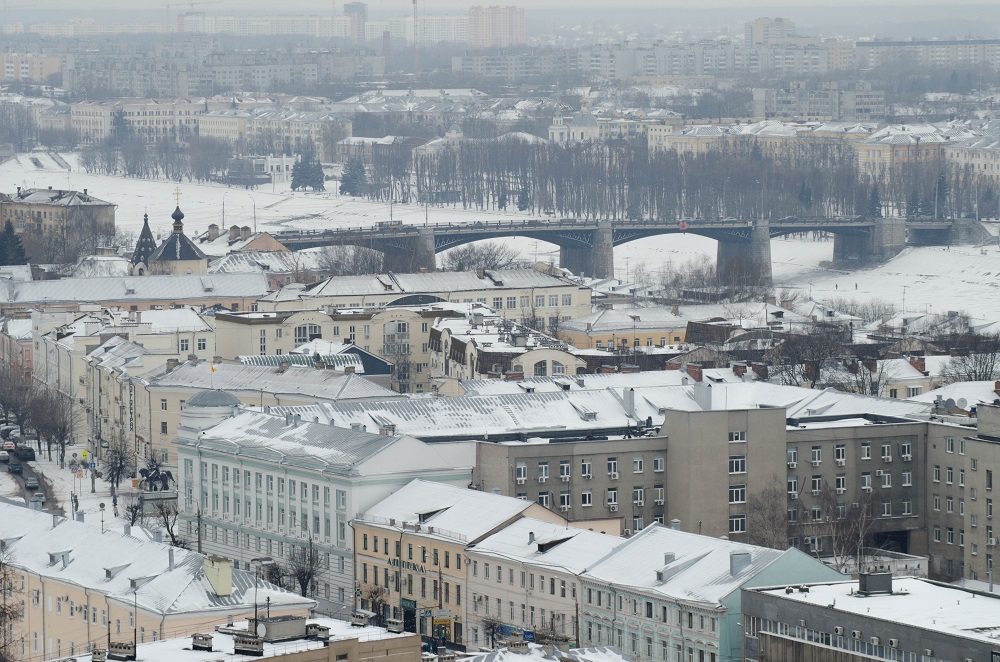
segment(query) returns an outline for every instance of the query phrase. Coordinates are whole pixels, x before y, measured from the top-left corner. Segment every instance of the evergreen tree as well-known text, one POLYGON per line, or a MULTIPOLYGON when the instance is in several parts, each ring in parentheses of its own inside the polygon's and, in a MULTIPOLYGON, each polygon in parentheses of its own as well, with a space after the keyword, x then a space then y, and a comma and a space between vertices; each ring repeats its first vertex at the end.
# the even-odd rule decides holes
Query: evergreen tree
POLYGON ((519 192, 517 200, 517 207, 519 211, 524 211, 528 209, 530 205, 530 196, 527 184, 523 184, 519 192))
POLYGON ((340 193, 344 195, 359 196, 364 194, 367 187, 367 181, 364 163, 360 159, 352 158, 345 165, 340 184, 340 193))
POLYGON ((5 265, 23 265, 28 263, 28 258, 23 247, 20 236, 16 234, 12 222, 8 220, 5 224, 3 231, 0 234, 0 264, 5 265))
POLYGON ((868 216, 874 218, 878 218, 882 216, 882 207, 879 190, 877 184, 873 184, 870 194, 866 212, 868 216))

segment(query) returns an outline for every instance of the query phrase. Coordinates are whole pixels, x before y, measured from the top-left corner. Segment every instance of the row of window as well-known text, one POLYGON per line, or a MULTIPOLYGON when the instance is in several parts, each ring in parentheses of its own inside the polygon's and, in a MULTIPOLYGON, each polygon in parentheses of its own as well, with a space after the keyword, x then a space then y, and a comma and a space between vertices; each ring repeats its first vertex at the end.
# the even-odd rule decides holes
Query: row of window
MULTIPOLYGON (((634 506, 645 506, 647 493, 652 496, 654 505, 664 505, 664 485, 654 485, 651 489, 644 486, 634 486, 631 491, 631 501, 634 506)), ((573 505, 572 490, 563 490, 558 494, 559 499, 558 506, 562 509, 570 509, 573 505)), ((619 502, 619 488, 607 488, 605 502, 606 506, 617 506, 619 502)), ((538 493, 536 502, 547 508, 553 507, 553 492, 543 491, 538 493)), ((580 491, 580 507, 593 507, 593 489, 586 489, 580 491)), ((527 500, 527 493, 517 492, 516 497, 523 500, 527 500)))
MULTIPOLYGON (((878 479, 881 488, 892 488, 892 470, 878 470, 874 472, 874 477, 878 479)), ((816 474, 812 474, 809 480, 810 490, 816 496, 824 490, 824 476, 816 474)), ((847 477, 845 473, 840 473, 835 476, 834 486, 837 493, 841 494, 847 492, 847 477)), ((869 492, 873 487, 872 480, 873 476, 872 472, 861 472, 860 477, 860 488, 869 492)), ((790 495, 799 495, 799 477, 790 475, 787 479, 787 490, 790 495)), ((902 487, 912 487, 913 474, 912 470, 902 470, 900 474, 902 487)))
MULTIPOLYGON (((550 476, 550 462, 547 460, 537 461, 536 475, 539 482, 545 482, 550 476)), ((619 457, 613 456, 606 459, 607 475, 616 480, 619 476, 619 457)), ((515 479, 520 482, 526 481, 528 476, 528 461, 518 460, 515 465, 515 479)), ((593 476, 593 463, 591 458, 583 458, 580 462, 580 477, 589 478, 593 476)), ((571 465, 571 460, 560 460, 558 466, 560 479, 567 479, 572 476, 571 465)), ((632 473, 637 474, 643 473, 645 469, 645 461, 644 456, 634 456, 632 460, 632 473)), ((665 456, 656 454, 653 458, 653 472, 663 472, 665 468, 665 456)))
MULTIPOLYGON (((811 445, 809 459, 813 466, 817 466, 823 461, 823 447, 819 445, 811 445)), ((847 445, 842 443, 834 446, 834 460, 840 465, 846 464, 847 454, 847 445)), ((789 446, 786 450, 786 460, 790 468, 794 468, 797 464, 799 457, 798 446, 789 446)), ((903 441, 899 446, 899 453, 902 461, 912 461, 912 443, 903 441)), ((893 443, 888 443, 880 443, 881 458, 883 462, 892 462, 893 456, 893 443)), ((871 441, 861 442, 859 460, 869 460, 873 458, 872 451, 873 445, 871 441)))
MULTIPOLYGON (((205 481, 209 480, 209 471, 214 490, 214 484, 218 483, 221 475, 221 483, 224 487, 232 482, 234 489, 254 489, 258 495, 264 491, 265 485, 267 494, 273 494, 277 486, 277 496, 284 496, 286 492, 286 483, 288 499, 295 499, 297 492, 302 502, 308 502, 311 488, 311 500, 314 505, 320 505, 320 485, 289 479, 274 476, 233 467, 212 463, 209 469, 208 462, 200 462, 201 480, 205 481)), ((346 490, 336 489, 335 493, 336 499, 336 509, 342 511, 347 509, 346 490)), ((323 505, 329 506, 331 502, 331 487, 322 486, 323 505)), ((189 478, 193 473, 193 459, 185 459, 185 473, 189 478)))

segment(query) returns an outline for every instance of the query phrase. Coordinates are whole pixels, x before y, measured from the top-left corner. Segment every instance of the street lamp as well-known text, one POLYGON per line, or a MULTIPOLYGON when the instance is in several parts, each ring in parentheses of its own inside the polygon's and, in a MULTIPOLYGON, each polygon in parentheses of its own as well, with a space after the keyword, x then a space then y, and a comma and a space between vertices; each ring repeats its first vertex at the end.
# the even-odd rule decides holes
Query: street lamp
POLYGON ((255 564, 258 566, 254 576, 254 627, 256 631, 258 623, 258 604, 257 600, 258 580, 258 573, 262 567, 275 564, 273 558, 267 556, 250 559, 251 564, 255 564))

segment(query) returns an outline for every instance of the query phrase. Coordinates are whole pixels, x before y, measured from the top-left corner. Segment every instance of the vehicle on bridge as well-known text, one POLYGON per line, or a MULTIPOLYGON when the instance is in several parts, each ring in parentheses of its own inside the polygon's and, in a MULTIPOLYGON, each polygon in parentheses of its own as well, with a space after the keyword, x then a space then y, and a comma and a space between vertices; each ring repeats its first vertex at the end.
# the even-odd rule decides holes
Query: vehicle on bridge
POLYGON ((393 229, 402 227, 402 221, 398 220, 392 220, 388 221, 381 221, 377 223, 378 229, 393 229))

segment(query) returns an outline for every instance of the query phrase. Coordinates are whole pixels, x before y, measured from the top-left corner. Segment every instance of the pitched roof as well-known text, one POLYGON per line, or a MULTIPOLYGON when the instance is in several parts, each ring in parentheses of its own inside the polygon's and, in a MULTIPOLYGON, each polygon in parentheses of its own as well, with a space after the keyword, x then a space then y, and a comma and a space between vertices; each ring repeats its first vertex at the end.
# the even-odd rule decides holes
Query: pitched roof
POLYGON ((526 517, 516 521, 470 547, 469 551, 503 558, 576 574, 583 572, 626 540, 621 537, 526 517))
POLYGON ((131 259, 131 264, 136 265, 141 263, 148 264, 150 256, 156 249, 156 243, 150 228, 148 218, 148 214, 144 214, 144 222, 131 259))
POLYGON ((150 261, 186 261, 207 259, 205 253, 189 238, 183 233, 183 222, 184 215, 180 210, 178 205, 172 215, 174 221, 172 234, 149 256, 150 261))

